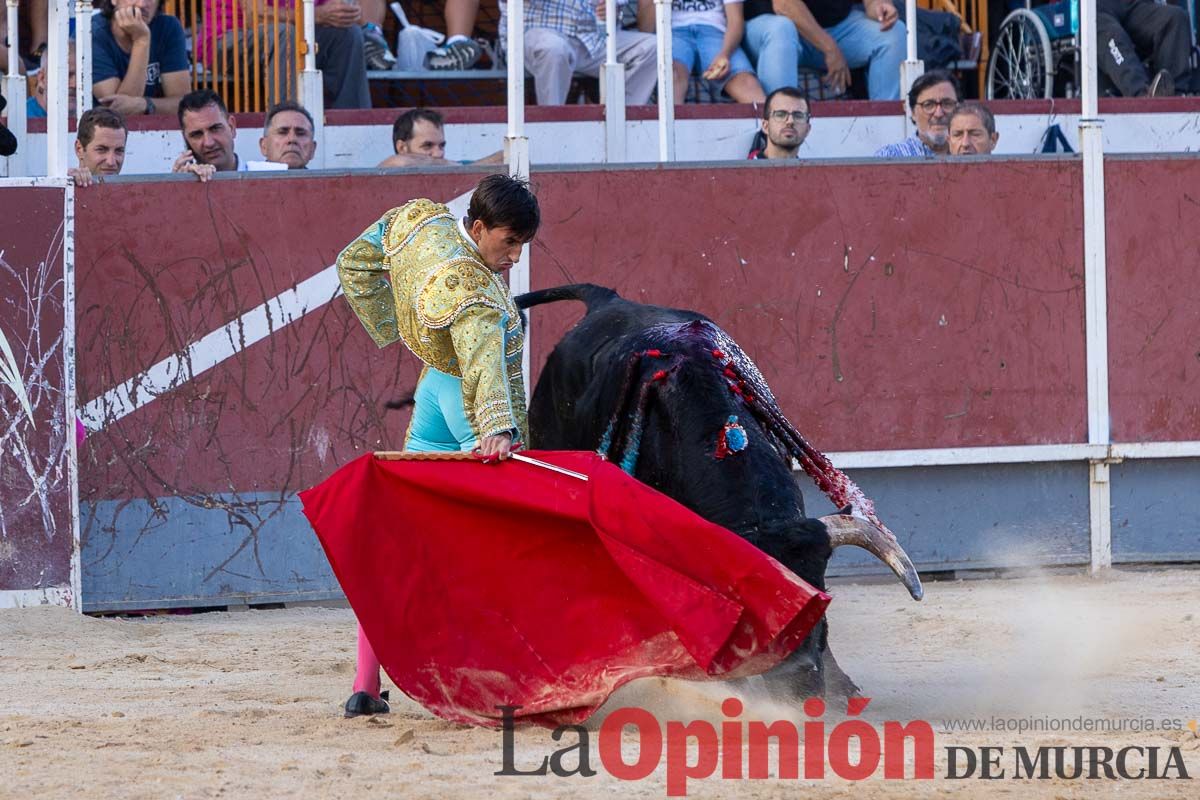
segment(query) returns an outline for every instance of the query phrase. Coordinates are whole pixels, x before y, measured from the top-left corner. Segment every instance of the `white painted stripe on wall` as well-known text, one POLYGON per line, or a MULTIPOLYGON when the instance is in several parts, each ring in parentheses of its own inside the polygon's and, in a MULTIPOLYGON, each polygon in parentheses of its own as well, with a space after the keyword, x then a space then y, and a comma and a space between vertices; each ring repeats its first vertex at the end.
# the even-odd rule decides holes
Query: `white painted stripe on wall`
MULTIPOLYGON (((168 357, 89 402, 80 412, 80 419, 89 431, 97 431, 153 401, 159 396, 183 385, 245 349, 328 303, 342 293, 335 266, 331 265, 312 276, 191 344, 183 351, 168 357)), ((454 215, 464 215, 469 204, 470 192, 451 199, 448 205, 454 215)))

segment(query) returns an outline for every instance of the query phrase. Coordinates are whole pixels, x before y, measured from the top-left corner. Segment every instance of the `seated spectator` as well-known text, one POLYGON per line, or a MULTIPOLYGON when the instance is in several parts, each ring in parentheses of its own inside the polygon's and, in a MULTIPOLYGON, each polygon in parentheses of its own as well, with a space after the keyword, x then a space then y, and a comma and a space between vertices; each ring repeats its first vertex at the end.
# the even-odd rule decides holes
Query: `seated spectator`
POLYGON ((241 162, 234 148, 236 129, 235 118, 229 114, 219 95, 208 89, 201 89, 185 95, 178 104, 178 118, 186 149, 177 158, 172 167, 172 172, 189 172, 196 175, 204 183, 217 171, 245 171, 249 168, 245 162, 241 162))
POLYGON ((992 153, 998 141, 999 135, 996 130, 994 115, 984 106, 974 102, 965 102, 957 107, 951 115, 949 121, 949 151, 951 155, 984 155, 992 153))
MULTIPOLYGON (((43 48, 41 56, 40 66, 36 76, 34 92, 27 98, 26 111, 27 119, 40 118, 46 118, 48 103, 46 94, 47 88, 47 72, 48 50, 43 48)), ((68 58, 68 95, 69 113, 74 117, 77 103, 75 94, 77 81, 74 40, 70 40, 68 58)))
POLYGON ((362 31, 364 42, 364 56, 366 68, 370 70, 395 70, 396 58, 389 45, 383 30, 387 15, 388 5, 386 0, 359 0, 362 11, 362 31))
MULTIPOLYGON (((737 102, 762 103, 766 95, 740 45, 745 27, 742 0, 672 0, 672 50, 675 102, 682 102, 686 96, 690 74, 696 73, 737 102)), ((650 17, 639 15, 639 23, 645 30, 650 17)))
POLYGON ((267 112, 263 135, 259 143, 261 153, 267 162, 287 164, 288 169, 305 169, 315 154, 314 124, 311 114, 302 106, 296 103, 284 102, 274 106, 267 112))
POLYGON ((949 119, 961 99, 958 82, 950 72, 935 70, 922 75, 913 82, 908 94, 908 104, 918 133, 901 142, 882 147, 875 153, 875 157, 898 158, 929 157, 949 154, 949 119))
MULTIPOLYGON (((432 70, 465 70, 475 67, 482 55, 482 47, 471 38, 479 8, 479 0, 446 0, 444 13, 446 24, 446 40, 444 44, 426 55, 425 66, 432 70)), ((502 16, 500 27, 502 37, 505 30, 503 16, 504 4, 500 3, 502 16)), ((527 2, 525 14, 529 13, 527 2)), ((528 29, 528 15, 525 22, 528 29)))
POLYGON ((443 116, 435 110, 418 108, 403 113, 396 120, 393 127, 393 137, 394 154, 380 163, 377 167, 384 168, 422 166, 453 166, 461 163, 494 164, 503 163, 503 152, 498 152, 474 162, 456 162, 445 159, 446 140, 443 116))
MULTIPOLYGON (((572 78, 576 74, 597 77, 606 56, 603 11, 598 11, 596 0, 528 0, 525 4, 525 67, 534 78, 537 105, 563 105, 566 101, 572 78)), ((656 43, 653 35, 636 31, 617 30, 617 61, 626 66, 625 83, 626 103, 633 105, 647 104, 657 80, 656 43)), ((506 5, 501 3, 500 30, 506 31, 506 5)), ((637 0, 650 11, 653 20, 653 0, 637 0)))
MULTIPOLYGON (((18 144, 14 134, 2 123, 0 123, 0 156, 6 157, 15 154, 17 150, 18 144)), ((4 97, 0 94, 0 113, 6 108, 7 102, 4 97)))
POLYGON ((79 119, 75 147, 78 166, 68 171, 77 186, 86 187, 107 177, 118 175, 121 171, 125 157, 127 137, 128 132, 123 118, 116 112, 106 108, 94 108, 85 112, 79 119))
MULTIPOLYGON (((258 21, 247 19, 247 2, 237 3, 238 25, 234 26, 234 0, 205 0, 205 21, 196 55, 210 70, 219 74, 233 75, 235 60, 253 59, 256 48, 260 59, 258 79, 263 87, 268 105, 296 99, 298 84, 294 6, 286 0, 263 0, 258 21), (215 40, 217 46, 214 52, 210 42, 215 40)), ((371 103, 365 63, 361 6, 345 0, 315 0, 316 66, 322 73, 325 102, 328 108, 371 108, 371 103)))
POLYGON ((179 99, 189 91, 191 86, 190 69, 183 27, 177 18, 159 13, 159 0, 103 0, 100 14, 92 17, 92 41, 93 93, 100 103, 125 117, 144 114, 171 114, 177 111, 179 99))
POLYGON ((752 159, 796 159, 798 151, 811 129, 811 116, 808 101, 797 88, 786 87, 776 90, 769 95, 764 105, 761 129, 765 142, 763 146, 752 149, 748 157, 752 159))
POLYGON ((873 100, 892 100, 900 98, 899 68, 906 55, 906 28, 891 0, 867 0, 864 5, 848 0, 747 0, 746 16, 748 20, 744 47, 755 61, 759 76, 768 92, 781 85, 796 85, 797 65, 825 72, 824 82, 834 94, 843 94, 851 83, 851 69, 866 67, 868 97, 873 100), (779 24, 779 17, 786 18, 798 32, 798 39, 779 24))
POLYGON ((1184 8, 1151 0, 1096 0, 1098 48, 1097 67, 1114 85, 1120 94, 1127 97, 1144 96, 1158 97, 1175 95, 1175 86, 1188 86, 1190 79, 1192 42, 1188 12, 1184 8), (1148 61, 1155 74, 1152 79, 1143 61, 1148 61))
MULTIPOLYGON (((31 72, 36 68, 48 43, 48 0, 24 0, 19 4, 20 34, 22 51, 19 55, 23 62, 23 66, 31 72)), ((10 39, 7 28, 7 12, 5 3, 0 3, 0 75, 7 74, 10 39)))

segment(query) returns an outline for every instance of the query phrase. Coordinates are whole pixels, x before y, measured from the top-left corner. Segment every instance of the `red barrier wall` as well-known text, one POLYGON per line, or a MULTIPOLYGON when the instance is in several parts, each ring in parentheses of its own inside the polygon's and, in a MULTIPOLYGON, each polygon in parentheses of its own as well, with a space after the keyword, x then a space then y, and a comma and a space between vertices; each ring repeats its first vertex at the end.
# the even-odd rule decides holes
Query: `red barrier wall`
POLYGON ((1200 229, 1200 159, 1191 156, 1157 160, 1109 159, 1105 167, 1106 190, 1110 390, 1113 439, 1120 442, 1200 440, 1200 283, 1197 278, 1196 232, 1200 229))
MULTIPOLYGON (((11 350, 14 362, 3 367, 16 370, 18 384, 28 399, 30 415, 18 398, 17 388, 0 381, 0 590, 21 590, 70 587, 73 541, 69 487, 68 446, 64 394, 64 280, 62 243, 64 190, 55 188, 0 187, 0 304, 0 331, 11 350)), ((0 347, 0 363, 8 360, 0 347)))
MULTIPOLYGON (((768 168, 752 165, 723 168, 543 173, 536 177, 546 220, 533 257, 534 287, 582 280, 613 286, 627 297, 704 312, 728 330, 756 360, 790 418, 817 446, 830 450, 870 450, 1087 441, 1080 174, 1078 162, 1045 161, 1036 163, 845 165, 768 168)), ((533 362, 540 364, 562 331, 581 309, 537 315, 533 362)))
MULTIPOLYGON (((478 174, 442 173, 437 175, 220 180, 205 184, 174 181, 100 185, 78 194, 79 402, 86 403, 331 265, 340 250, 390 207, 426 195, 449 200, 475 186, 478 174), (178 224, 158 226, 165 208, 178 224)), ((216 493, 268 491, 289 494, 312 485, 342 463, 368 449, 400 447, 406 418, 395 411, 385 417, 383 402, 412 391, 420 368, 402 346, 378 350, 344 302, 328 303, 220 364, 90 436, 83 458, 80 501, 177 495, 206 508, 216 493)), ((250 532, 263 520, 249 519, 250 532)))

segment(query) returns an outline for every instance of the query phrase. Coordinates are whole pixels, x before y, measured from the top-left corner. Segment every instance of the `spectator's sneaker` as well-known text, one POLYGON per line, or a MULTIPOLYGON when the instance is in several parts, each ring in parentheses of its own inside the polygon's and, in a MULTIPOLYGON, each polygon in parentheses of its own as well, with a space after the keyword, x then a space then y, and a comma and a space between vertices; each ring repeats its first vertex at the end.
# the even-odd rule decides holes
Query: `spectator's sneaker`
POLYGON ((435 49, 426 54, 425 61, 426 67, 431 70, 468 70, 475 66, 481 58, 483 51, 479 44, 471 39, 457 41, 435 49))
POLYGON ((394 69, 396 62, 396 57, 391 51, 381 29, 375 23, 367 23, 362 26, 364 45, 364 55, 367 69, 385 71, 394 69))
POLYGON ((1175 88, 1173 76, 1165 69, 1159 71, 1154 77, 1147 92, 1147 97, 1169 97, 1175 95, 1175 88))

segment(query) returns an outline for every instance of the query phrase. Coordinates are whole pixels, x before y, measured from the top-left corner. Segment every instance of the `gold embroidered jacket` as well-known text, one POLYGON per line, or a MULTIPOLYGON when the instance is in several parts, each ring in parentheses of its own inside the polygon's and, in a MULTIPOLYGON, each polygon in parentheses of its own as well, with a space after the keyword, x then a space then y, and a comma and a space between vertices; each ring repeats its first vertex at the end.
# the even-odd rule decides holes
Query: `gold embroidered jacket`
POLYGON ((447 207, 422 198, 391 210, 342 251, 337 259, 337 272, 347 300, 375 342, 382 348, 399 339, 428 366, 463 379, 463 401, 468 421, 479 438, 515 429, 518 440, 527 441, 527 423, 521 360, 524 336, 519 314, 501 277, 483 264, 473 242, 463 239, 457 222, 447 207))

